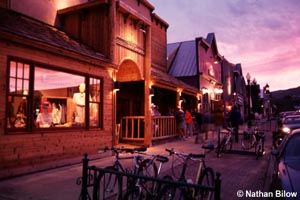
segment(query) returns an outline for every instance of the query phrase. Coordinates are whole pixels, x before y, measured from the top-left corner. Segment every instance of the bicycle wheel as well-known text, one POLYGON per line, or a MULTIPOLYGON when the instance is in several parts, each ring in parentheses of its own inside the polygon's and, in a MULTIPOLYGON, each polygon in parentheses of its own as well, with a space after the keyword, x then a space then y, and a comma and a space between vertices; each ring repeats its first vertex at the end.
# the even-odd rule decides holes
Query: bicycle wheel
POLYGON ((242 140, 242 143, 241 144, 243 149, 247 150, 251 149, 254 145, 255 143, 255 136, 252 134, 246 133, 245 132, 242 140))
MULTIPOLYGON (((151 177, 157 177, 157 172, 158 170, 156 165, 154 161, 150 159, 146 159, 141 162, 138 170, 138 174, 141 175, 151 177)), ((144 186, 145 188, 146 186, 147 190, 151 192, 152 193, 156 190, 157 184, 155 181, 145 180, 140 180, 144 186)))
MULTIPOLYGON (((94 184, 93 195, 93 199, 97 199, 101 200, 117 197, 114 199, 119 199, 117 198, 121 190, 120 188, 119 190, 119 180, 116 174, 110 173, 100 172, 100 173, 96 178, 94 184)), ((117 169, 115 167, 111 166, 103 168, 105 169, 113 171, 117 171, 117 169)))
MULTIPOLYGON (((155 192, 157 196, 157 199, 162 200, 173 200, 175 196, 176 188, 170 184, 165 184, 159 183, 161 184, 158 184, 157 190, 155 192)), ((173 181, 173 178, 171 176, 167 175, 162 178, 162 179, 170 181, 173 181)))
MULTIPOLYGON (((215 184, 215 175, 213 169, 209 167, 206 167, 202 172, 199 178, 198 183, 199 185, 204 186, 213 187, 215 184)), ((198 189, 196 190, 195 191, 195 198, 204 199, 212 199, 213 195, 213 191, 208 190, 204 190, 198 189)))

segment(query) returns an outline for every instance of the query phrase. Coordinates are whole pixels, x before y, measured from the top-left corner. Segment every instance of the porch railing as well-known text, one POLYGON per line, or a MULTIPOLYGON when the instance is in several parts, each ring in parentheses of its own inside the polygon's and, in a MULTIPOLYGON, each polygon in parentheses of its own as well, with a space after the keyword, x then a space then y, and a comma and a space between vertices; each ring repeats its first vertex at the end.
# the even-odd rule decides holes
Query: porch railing
POLYGON ((172 137, 177 136, 177 133, 176 120, 174 116, 154 116, 152 122, 152 135, 154 140, 156 139, 160 139, 172 137))
MULTIPOLYGON (((144 140, 145 133, 144 132, 144 116, 125 116, 121 118, 120 124, 119 133, 118 133, 121 140, 131 140, 140 141, 144 140)), ((176 122, 175 117, 171 116, 154 116, 152 119, 151 132, 153 140, 166 138, 173 137, 177 135, 176 126, 176 122)))

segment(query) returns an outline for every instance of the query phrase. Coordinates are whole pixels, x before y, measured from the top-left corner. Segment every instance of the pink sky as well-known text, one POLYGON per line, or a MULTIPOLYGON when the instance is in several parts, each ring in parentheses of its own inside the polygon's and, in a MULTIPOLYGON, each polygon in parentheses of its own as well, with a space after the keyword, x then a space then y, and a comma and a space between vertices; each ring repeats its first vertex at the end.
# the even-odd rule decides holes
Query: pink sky
POLYGON ((300 15, 298 14, 300 9, 300 0, 148 0, 155 8, 154 13, 158 14, 164 20, 169 23, 168 34, 168 43, 191 40, 197 37, 206 37, 208 33, 214 32, 216 37, 219 53, 232 63, 242 63, 244 77, 249 72, 252 78, 256 79, 261 88, 268 83, 271 91, 292 88, 300 86, 300 15))

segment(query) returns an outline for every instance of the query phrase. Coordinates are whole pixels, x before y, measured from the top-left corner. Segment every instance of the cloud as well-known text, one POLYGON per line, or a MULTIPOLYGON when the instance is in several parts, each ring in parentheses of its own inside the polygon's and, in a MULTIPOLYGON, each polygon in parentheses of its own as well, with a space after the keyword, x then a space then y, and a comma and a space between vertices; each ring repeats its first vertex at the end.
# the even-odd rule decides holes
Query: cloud
POLYGON ((218 49, 220 54, 225 56, 231 63, 242 63, 244 73, 248 71, 252 73, 253 77, 256 76, 258 82, 264 82, 268 81, 269 85, 274 88, 290 88, 290 86, 299 86, 300 84, 294 74, 300 75, 298 68, 300 61, 297 57, 300 55, 300 16, 298 13, 300 9, 300 1, 296 0, 216 0, 149 0, 154 5, 156 13, 169 23, 168 36, 168 43, 182 41, 191 40, 201 36, 204 37, 210 32, 214 32, 216 36, 218 49), (281 76, 280 80, 273 75, 281 76))

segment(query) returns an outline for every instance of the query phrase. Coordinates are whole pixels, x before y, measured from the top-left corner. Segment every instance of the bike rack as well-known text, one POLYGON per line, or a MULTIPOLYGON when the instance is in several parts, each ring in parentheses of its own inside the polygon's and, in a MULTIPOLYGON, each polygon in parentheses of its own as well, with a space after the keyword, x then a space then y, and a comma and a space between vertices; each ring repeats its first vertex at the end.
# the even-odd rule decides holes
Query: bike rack
MULTIPOLYGON (((217 147, 217 157, 219 158, 221 154, 221 133, 224 134, 225 134, 225 132, 220 130, 219 128, 218 132, 217 147)), ((254 155, 258 157, 259 156, 263 156, 264 154, 264 148, 265 150, 264 144, 265 136, 264 132, 266 132, 261 130, 259 132, 264 134, 260 134, 263 136, 259 136, 259 135, 255 137, 260 137, 260 138, 262 141, 262 151, 263 151, 262 155, 257 155, 254 151, 253 154, 254 155)), ((245 150, 242 152, 247 152, 251 153, 250 152, 249 150, 245 150)), ((226 134, 228 133, 226 130, 226 134)))
POLYGON ((117 175, 119 180, 120 180, 120 185, 118 186, 122 189, 117 191, 119 192, 118 196, 121 197, 118 199, 122 199, 122 190, 123 190, 122 186, 123 179, 124 177, 131 178, 140 179, 158 182, 161 183, 170 185, 177 188, 182 186, 186 187, 190 187, 196 189, 200 189, 204 191, 214 191, 214 198, 215 200, 219 200, 222 198, 220 197, 221 191, 221 181, 220 177, 221 175, 220 173, 216 173, 215 183, 215 187, 204 186, 196 184, 178 181, 174 181, 165 179, 146 176, 138 175, 130 173, 126 173, 117 171, 107 170, 109 169, 100 168, 93 166, 89 166, 89 161, 88 156, 89 155, 85 154, 83 159, 82 172, 82 177, 77 178, 76 184, 81 186, 81 192, 79 198, 79 199, 84 200, 92 200, 90 199, 96 200, 96 197, 91 198, 90 194, 88 192, 88 187, 93 187, 93 194, 95 194, 94 192, 94 188, 93 186, 98 183, 93 182, 96 180, 95 176, 105 173, 112 173, 117 175))

